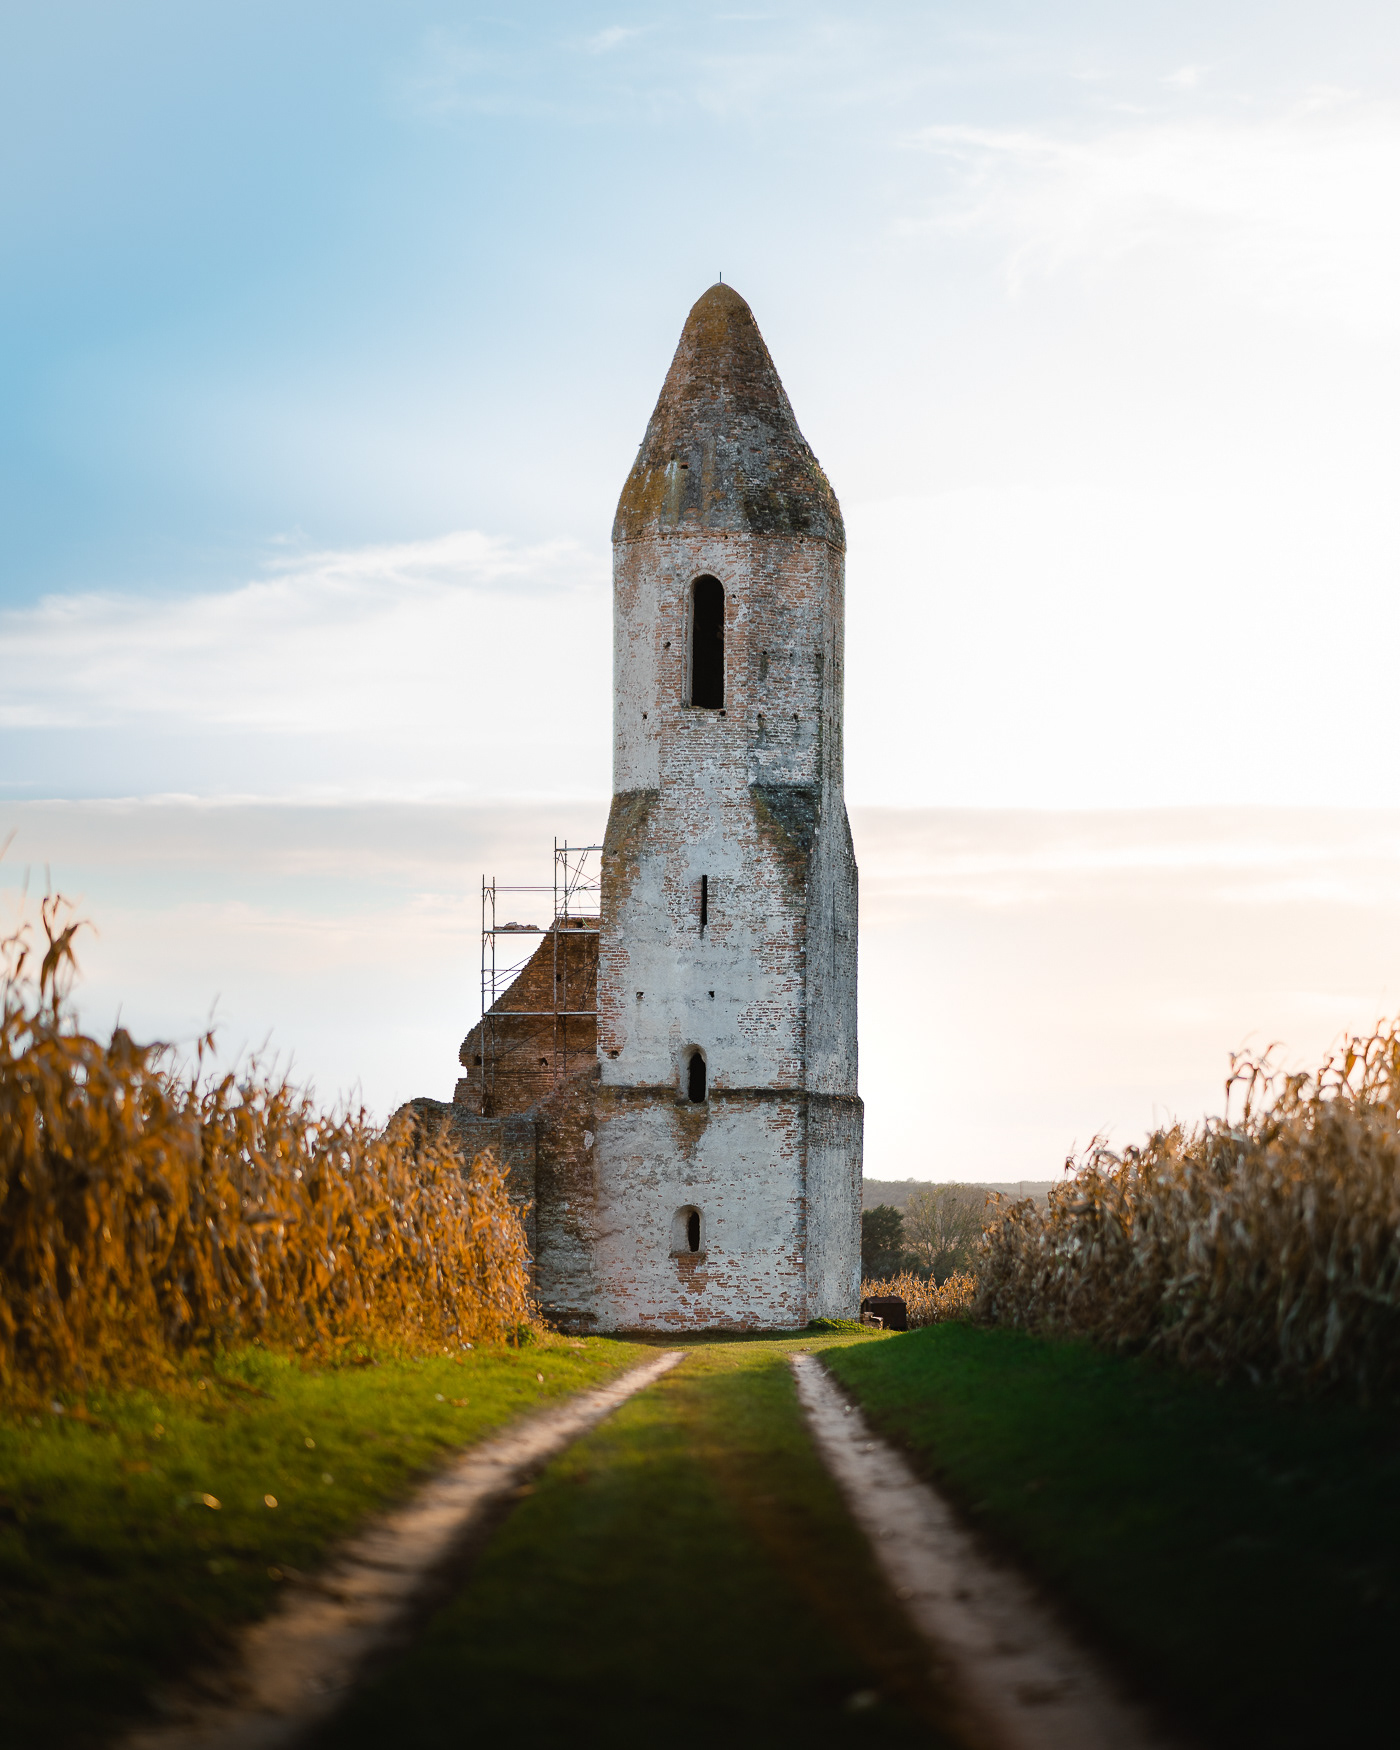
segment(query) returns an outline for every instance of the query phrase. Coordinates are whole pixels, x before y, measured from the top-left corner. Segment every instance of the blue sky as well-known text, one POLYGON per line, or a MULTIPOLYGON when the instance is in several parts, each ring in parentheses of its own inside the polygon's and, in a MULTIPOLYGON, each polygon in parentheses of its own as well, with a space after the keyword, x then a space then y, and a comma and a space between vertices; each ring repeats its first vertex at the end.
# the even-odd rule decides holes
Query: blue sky
POLYGON ((607 684, 597 636, 610 512, 690 301, 721 270, 748 296, 851 521, 852 792, 877 803, 1058 806, 1387 801, 1325 746, 1344 714, 1361 737, 1387 732, 1400 440, 1400 24, 1383 6, 784 5, 736 9, 559 5, 61 5, 7 8, 0 78, 1 628, 23 678, 0 709, 0 795, 265 792, 304 796, 594 794, 607 790, 607 684), (385 613, 405 619, 404 568, 417 577, 420 645, 445 604, 480 594, 454 655, 485 720, 503 718, 497 681, 528 654, 554 684, 584 640, 593 684, 575 688, 576 758, 529 775, 512 731, 479 730, 474 774, 444 760, 441 715, 383 671, 370 683, 393 735, 353 736, 385 613), (1104 690, 1149 665, 1174 691, 1173 723, 1120 711, 1111 747, 1101 733, 1104 690), (1259 748, 1247 784, 1222 746, 1259 748), (490 547, 507 596, 469 559, 490 547), (517 626, 524 591, 551 609, 517 626), (945 757, 891 755, 917 737, 945 757))
MULTIPOLYGON (((1225 1052, 1254 1028, 1310 1051, 1390 998, 1390 964, 1309 965, 1288 983, 1297 881, 1349 942, 1358 918, 1389 919, 1390 878, 1337 876, 1318 809, 1400 809, 1400 774, 1389 761, 1400 594, 1400 15, 1384 5, 833 4, 674 6, 350 4, 66 5, 0 7, 0 805, 22 829, 0 879, 65 861, 110 921, 92 989, 182 1036, 230 979, 240 1037, 270 1026, 330 1086, 360 1080, 381 1106, 409 1088, 413 1061, 373 1030, 344 1032, 345 995, 282 1004, 275 967, 349 905, 345 880, 402 951, 400 989, 427 995, 436 951, 412 920, 451 908, 437 836, 388 890, 332 823, 306 813, 295 852, 266 810, 385 810, 366 844, 421 807, 472 811, 458 843, 467 908, 481 856, 524 857, 509 820, 593 820, 609 792, 608 533, 613 506, 689 305, 720 270, 750 300, 849 525, 848 783, 871 837, 862 855, 873 897, 937 818, 961 845, 966 811, 1107 812, 1168 811, 1189 848, 1185 810, 1303 809, 1295 829, 1268 828, 1277 931, 1240 959, 1242 889, 1224 876, 1192 931, 1203 989, 1231 963, 1236 996, 1168 1017, 1107 1080, 1086 1078, 1075 1133, 1141 1117, 1146 1099, 1207 1100, 1225 1052), (221 948, 142 972, 142 934, 180 909, 221 948), (246 898, 213 916, 209 844, 240 867, 217 810, 242 810, 246 898), (109 809, 153 809, 165 797, 133 902, 131 847, 112 852, 109 809)), ((1035 884, 1044 846, 987 817, 989 867, 1029 859, 986 903, 1044 931, 1019 963, 1058 966, 1064 919, 1035 884)), ((1019 990, 981 924, 938 961, 943 1021, 974 1013, 990 978, 1013 1013, 1019 990)), ((898 910, 868 935, 886 1031, 864 1033, 868 1086, 925 1022, 897 1008, 898 910)), ((1148 875, 1126 913, 1150 933, 1165 890, 1148 875)), ((1008 1177, 1060 1144, 1014 1133, 1008 1177)), ((1145 1023, 1141 990, 1124 983, 1118 1011, 1145 1023)), ((1255 842, 1244 816, 1205 835, 1255 842)), ((1161 833, 1144 869, 1174 866, 1161 833)))
MULTIPOLYGON (((403 541, 468 526, 519 538, 598 537, 688 303, 722 269, 755 303, 818 448, 848 499, 893 498, 986 477, 985 433, 958 466, 972 385, 1004 407, 1006 384, 986 378, 989 346, 1019 370, 1024 353, 1094 313, 1096 287, 1064 269, 1013 295, 1006 256, 1035 240, 995 235, 996 215, 974 208, 1039 150, 1090 153, 1135 138, 1179 155, 1192 127, 1216 130, 1233 163, 1253 137, 1256 176, 1279 166, 1299 106, 1332 95, 1328 142, 1372 100, 1392 101, 1400 30, 1384 7, 915 5, 604 8, 574 5, 63 5, 5 8, 3 159, 7 601, 78 588, 186 589, 239 583, 274 550, 403 541)), ((1113 289, 1127 335, 1098 335, 1100 346, 1143 345, 1143 300, 1113 289)), ((1015 443, 991 464, 995 477, 1056 469, 1015 443)), ((1187 337, 1180 311, 1151 344, 1169 350, 1187 337)), ((1177 201, 1189 218, 1189 165, 1177 201)))

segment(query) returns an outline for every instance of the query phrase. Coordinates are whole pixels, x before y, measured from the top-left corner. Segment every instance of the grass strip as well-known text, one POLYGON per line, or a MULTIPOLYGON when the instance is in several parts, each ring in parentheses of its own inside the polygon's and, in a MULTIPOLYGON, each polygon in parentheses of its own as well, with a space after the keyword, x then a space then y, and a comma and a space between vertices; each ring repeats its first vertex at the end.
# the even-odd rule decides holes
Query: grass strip
POLYGON ((400 1750, 500 1741, 528 1748, 593 1740, 613 1747, 801 1744, 805 1747, 949 1743, 929 1655, 889 1593, 808 1437, 786 1357, 792 1348, 826 1346, 808 1340, 695 1342, 682 1365, 549 1465, 490 1541, 459 1595, 436 1616, 417 1645, 371 1684, 328 1729, 323 1743, 344 1750, 392 1743, 400 1750))
POLYGON ((1149 1693, 1207 1743, 1287 1747, 1356 1740, 1394 1716, 1390 1661, 1400 1628, 1400 1414, 1288 1399, 1268 1389, 1222 1386, 1080 1343, 1038 1339, 1019 1331, 951 1324, 830 1352, 828 1365, 884 1432, 901 1442, 990 1538, 1025 1562, 1149 1693))
POLYGON ((39 1749, 102 1742, 125 1719, 145 1713, 163 1681, 218 1651, 233 1626, 266 1615, 287 1575, 313 1568, 333 1542, 408 1489, 425 1468, 541 1403, 594 1385, 652 1353, 641 1346, 604 1340, 550 1341, 417 1359, 382 1355, 318 1366, 258 1346, 238 1350, 177 1376, 165 1391, 98 1391, 47 1410, 0 1413, 0 1742, 39 1749))

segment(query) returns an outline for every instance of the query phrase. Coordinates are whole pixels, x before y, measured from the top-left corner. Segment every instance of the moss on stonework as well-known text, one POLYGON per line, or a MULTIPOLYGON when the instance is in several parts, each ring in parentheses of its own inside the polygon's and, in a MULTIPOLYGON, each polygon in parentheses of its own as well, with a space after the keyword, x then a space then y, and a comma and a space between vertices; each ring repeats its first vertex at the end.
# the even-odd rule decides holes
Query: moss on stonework
POLYGON ((820 797, 816 787, 803 785, 754 784, 750 788, 757 823, 761 832, 775 847, 789 876, 794 882, 805 883, 810 859, 815 843, 820 814, 820 797))
POLYGON ((634 540, 661 527, 694 526, 707 531, 814 537, 844 549, 844 527, 834 491, 799 428, 770 355, 747 304, 731 287, 712 286, 691 309, 664 386, 618 505, 613 541, 634 540))
POLYGON ((650 811, 660 794, 657 788, 646 788, 614 794, 604 837, 604 858, 629 858, 638 855, 650 811))

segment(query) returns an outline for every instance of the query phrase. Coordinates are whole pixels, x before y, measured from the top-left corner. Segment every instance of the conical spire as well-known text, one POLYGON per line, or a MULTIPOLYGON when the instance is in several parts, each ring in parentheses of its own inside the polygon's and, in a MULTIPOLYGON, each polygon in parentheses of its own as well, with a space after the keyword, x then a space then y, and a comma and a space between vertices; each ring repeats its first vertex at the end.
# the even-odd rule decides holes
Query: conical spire
POLYGON ((719 283, 704 293, 691 310, 636 461, 621 495, 613 530, 613 541, 628 541, 665 530, 813 536, 844 547, 844 531, 837 498, 799 428, 770 355, 747 303, 730 287, 719 283))

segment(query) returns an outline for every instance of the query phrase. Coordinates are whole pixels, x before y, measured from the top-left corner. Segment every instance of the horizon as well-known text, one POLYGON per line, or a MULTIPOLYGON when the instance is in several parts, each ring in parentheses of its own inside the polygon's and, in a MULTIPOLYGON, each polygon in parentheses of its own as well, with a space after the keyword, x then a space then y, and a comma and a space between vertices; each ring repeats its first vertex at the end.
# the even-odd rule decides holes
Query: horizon
MULTIPOLYGON (((867 1105, 866 1175, 875 1179, 1056 1179, 1068 1154, 1105 1130, 1116 1144, 1138 1140, 1167 1117, 1190 1122, 1221 1109, 1230 1051, 1282 1041, 1281 1063, 1306 1070, 1343 1036, 1399 1009, 1393 968, 1400 963, 1400 811, 1208 810, 1099 811, 883 810, 851 808, 862 873, 861 1082, 867 1105)), ((27 861, 36 890, 47 849, 55 886, 76 898, 98 932, 78 938, 78 1012, 99 1032, 115 1022, 188 1049, 215 1017, 223 1063, 265 1043, 328 1100, 356 1094, 381 1118, 416 1094, 451 1099, 458 1045, 478 1016, 479 875, 524 883, 548 880, 553 835, 596 843, 607 802, 516 805, 57 801, 12 807, 5 826, 19 825, 0 890, 12 903, 27 861)))

